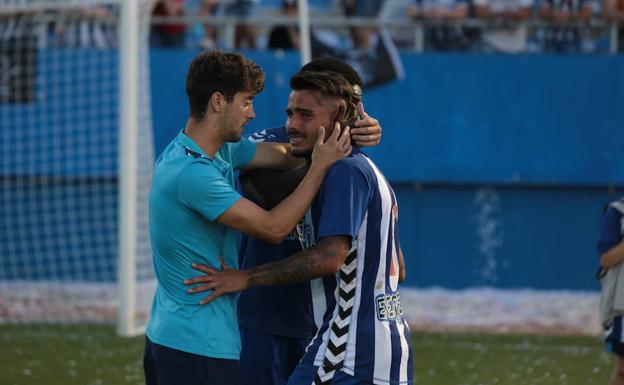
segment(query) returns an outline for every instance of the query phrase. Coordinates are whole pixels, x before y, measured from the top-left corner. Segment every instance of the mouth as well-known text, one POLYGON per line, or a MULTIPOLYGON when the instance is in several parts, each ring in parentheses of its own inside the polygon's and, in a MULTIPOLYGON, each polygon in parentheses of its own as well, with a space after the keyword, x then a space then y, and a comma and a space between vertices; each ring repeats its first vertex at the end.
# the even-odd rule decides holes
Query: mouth
POLYGON ((305 137, 304 136, 292 135, 290 137, 289 135, 289 140, 291 144, 291 145, 296 146, 301 144, 304 143, 305 139, 305 137))
POLYGON ((302 143, 306 140, 307 137, 304 135, 294 132, 292 133, 288 133, 288 139, 290 140, 290 144, 294 146, 298 145, 302 143))

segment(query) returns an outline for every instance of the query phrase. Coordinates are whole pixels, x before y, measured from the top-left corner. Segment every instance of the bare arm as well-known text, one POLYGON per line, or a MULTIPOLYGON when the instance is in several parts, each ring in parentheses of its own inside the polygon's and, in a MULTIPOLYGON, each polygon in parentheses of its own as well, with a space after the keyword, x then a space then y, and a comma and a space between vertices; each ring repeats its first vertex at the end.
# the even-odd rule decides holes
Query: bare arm
POLYGON ((324 131, 319 135, 319 139, 315 145, 310 168, 301 182, 293 192, 270 211, 266 211, 247 199, 241 198, 220 216, 217 218, 217 222, 270 242, 278 243, 289 234, 305 213, 307 209, 311 204, 327 172, 332 164, 339 159, 349 154, 351 150, 348 129, 343 130, 341 135, 338 123, 327 142, 323 143, 324 131))
POLYGON ((263 142, 257 143, 256 150, 253 159, 242 169, 252 169, 263 168, 285 170, 293 168, 303 164, 304 160, 301 158, 296 158, 290 155, 290 145, 286 143, 280 143, 263 142))
POLYGON ((350 248, 351 240, 349 236, 334 236, 323 238, 314 246, 283 260, 255 267, 251 269, 241 270, 230 269, 222 263, 222 271, 203 265, 194 264, 193 268, 204 273, 205 275, 186 280, 184 285, 199 285, 188 290, 189 293, 197 293, 211 290, 215 290, 199 303, 206 304, 224 294, 241 291, 255 285, 269 285, 288 284, 304 282, 320 277, 326 276, 336 273, 344 263, 350 248))
POLYGON ((601 255, 600 259, 600 263, 601 267, 610 268, 616 266, 624 261, 624 239, 620 243, 615 246, 605 253, 601 255))
POLYGON ((404 256, 402 248, 400 248, 398 257, 399 271, 398 282, 402 282, 405 280, 406 276, 406 269, 405 265, 404 256))

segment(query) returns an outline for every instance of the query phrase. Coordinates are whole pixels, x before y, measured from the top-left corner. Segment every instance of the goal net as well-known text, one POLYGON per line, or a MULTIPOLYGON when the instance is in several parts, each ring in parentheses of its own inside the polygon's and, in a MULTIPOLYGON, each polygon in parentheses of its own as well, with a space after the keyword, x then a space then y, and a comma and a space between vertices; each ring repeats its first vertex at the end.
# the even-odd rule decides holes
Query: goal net
POLYGON ((150 0, 131 0, 137 16, 133 19, 138 43, 132 51, 124 50, 123 15, 125 1, 71 0, 44 1, 0 0, 0 323, 43 322, 114 322, 121 311, 129 313, 132 322, 121 334, 138 334, 146 322, 155 283, 152 268, 147 216, 147 204, 154 156, 150 107, 148 47, 150 0), (133 251, 126 258, 130 258, 132 281, 120 296, 118 275, 120 244, 125 242, 133 251), (124 180, 134 195, 120 199, 120 172, 132 169, 130 177, 124 180), (124 78, 120 69, 130 55, 136 65, 136 78, 124 78), (119 128, 124 107, 135 110, 130 127, 119 128), (125 144, 125 154, 119 153, 129 128, 139 140, 125 144), (135 98, 125 99, 124 90, 136 93, 135 98), (131 309, 121 309, 124 303, 134 304, 131 309), (135 87, 127 87, 127 82, 134 82, 135 87), (128 231, 127 220, 134 227, 128 231))

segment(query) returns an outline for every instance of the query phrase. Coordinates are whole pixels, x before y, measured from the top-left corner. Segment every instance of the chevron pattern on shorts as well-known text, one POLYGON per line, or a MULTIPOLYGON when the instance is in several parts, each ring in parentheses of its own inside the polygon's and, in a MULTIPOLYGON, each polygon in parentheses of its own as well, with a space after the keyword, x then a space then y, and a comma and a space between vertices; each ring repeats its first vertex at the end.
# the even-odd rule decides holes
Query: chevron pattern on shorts
POLYGON ((342 368, 344 364, 344 358, 348 339, 350 320, 355 299, 357 276, 357 250, 349 254, 340 270, 339 279, 339 288, 338 313, 332 324, 324 360, 316 373, 313 384, 316 385, 323 385, 330 384, 336 371, 342 368))

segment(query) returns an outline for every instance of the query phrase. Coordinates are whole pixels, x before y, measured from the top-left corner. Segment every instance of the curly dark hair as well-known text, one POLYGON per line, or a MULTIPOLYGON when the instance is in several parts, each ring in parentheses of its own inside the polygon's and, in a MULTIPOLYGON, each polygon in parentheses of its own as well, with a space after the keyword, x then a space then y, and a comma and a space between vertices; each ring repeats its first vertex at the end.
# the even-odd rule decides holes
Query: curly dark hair
POLYGON ((254 62, 245 58, 239 53, 216 51, 204 51, 197 55, 190 64, 186 79, 186 91, 189 103, 190 116, 196 120, 201 121, 205 116, 208 102, 214 92, 221 92, 228 103, 232 101, 236 93, 248 91, 257 94, 263 90, 264 84, 264 74, 260 66, 254 62))

